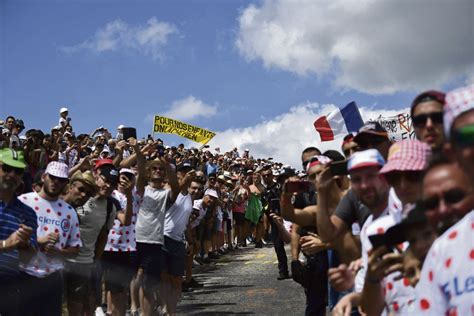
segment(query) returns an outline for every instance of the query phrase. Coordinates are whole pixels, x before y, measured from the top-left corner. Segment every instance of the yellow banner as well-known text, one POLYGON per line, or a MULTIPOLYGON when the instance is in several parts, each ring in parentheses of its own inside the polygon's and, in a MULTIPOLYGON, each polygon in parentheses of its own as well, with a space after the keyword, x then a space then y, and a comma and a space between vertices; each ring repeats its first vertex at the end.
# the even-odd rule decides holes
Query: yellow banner
POLYGON ((206 144, 217 134, 214 132, 173 119, 161 116, 155 115, 154 122, 154 127, 153 129, 154 133, 174 134, 179 136, 184 137, 199 143, 206 144))

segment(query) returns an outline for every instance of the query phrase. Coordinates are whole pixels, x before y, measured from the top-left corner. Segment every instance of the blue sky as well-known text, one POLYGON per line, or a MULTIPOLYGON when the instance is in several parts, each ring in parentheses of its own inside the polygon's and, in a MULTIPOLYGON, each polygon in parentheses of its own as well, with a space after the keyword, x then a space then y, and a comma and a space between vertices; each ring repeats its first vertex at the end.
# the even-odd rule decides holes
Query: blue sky
MULTIPOLYGON (((213 130, 226 137, 217 138, 211 146, 232 147, 251 147, 256 154, 271 155, 276 148, 268 147, 268 142, 287 143, 295 141, 284 137, 285 129, 302 128, 298 122, 287 123, 293 110, 304 108, 305 126, 300 135, 304 140, 292 147, 297 153, 302 145, 319 142, 317 134, 312 132, 310 122, 323 113, 323 105, 341 106, 354 100, 369 113, 386 113, 406 109, 413 97, 424 88, 450 89, 464 84, 471 79, 474 52, 472 29, 472 1, 435 2, 432 8, 424 8, 415 1, 400 6, 391 1, 363 5, 353 1, 321 1, 315 2, 279 1, 7 1, 0 2, 1 39, 0 88, 0 118, 10 114, 23 119, 28 128, 48 129, 57 124, 59 107, 67 106, 76 132, 91 131, 100 124, 114 131, 118 124, 137 127, 139 136, 145 136, 152 130, 151 115, 156 114, 171 114, 184 121, 213 130), (280 132, 258 140, 238 138, 245 132, 252 134, 268 130, 275 121, 279 124, 280 132), (426 13, 433 19, 424 19, 420 28, 419 17, 426 13), (438 17, 458 17, 445 22, 439 22, 438 17), (392 12, 382 18, 380 12, 392 12), (408 8, 415 13, 404 14, 408 8)), ((176 137, 163 137, 170 142, 180 142, 176 137)), ((281 154, 282 160, 293 162, 288 156, 281 154)))

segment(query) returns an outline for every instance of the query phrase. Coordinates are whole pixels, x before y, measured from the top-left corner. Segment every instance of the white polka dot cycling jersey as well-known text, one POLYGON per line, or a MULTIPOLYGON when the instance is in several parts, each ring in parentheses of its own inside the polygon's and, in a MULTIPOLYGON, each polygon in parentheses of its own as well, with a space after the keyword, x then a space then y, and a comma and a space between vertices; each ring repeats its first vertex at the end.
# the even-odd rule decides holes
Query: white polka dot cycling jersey
MULTIPOLYGON (((135 228, 137 216, 142 200, 142 198, 137 193, 135 188, 132 193, 133 201, 133 206, 131 224, 128 226, 123 226, 120 221, 116 218, 113 226, 110 230, 108 235, 107 242, 105 247, 105 251, 120 252, 129 252, 136 251, 136 245, 135 228)), ((127 197, 122 193, 117 190, 113 190, 112 197, 118 200, 120 204, 123 211, 127 210, 126 209, 127 203, 127 197)))
MULTIPOLYGON (((60 236, 55 246, 57 249, 63 249, 69 247, 81 247, 82 245, 80 237, 79 224, 78 218, 75 210, 68 204, 59 198, 57 201, 49 201, 42 198, 35 192, 20 195, 19 200, 32 208, 36 212, 38 224, 37 233, 38 239, 46 236, 51 233, 56 233, 60 236)), ((44 277, 63 268, 63 260, 55 256, 51 256, 39 250, 38 250, 28 263, 20 263, 20 269, 29 274, 38 277, 44 277)))
POLYGON ((450 228, 434 242, 428 253, 424 263, 419 282, 416 289, 418 299, 416 305, 417 308, 416 315, 452 315, 469 316, 474 315, 474 210, 465 215, 463 219, 450 228))

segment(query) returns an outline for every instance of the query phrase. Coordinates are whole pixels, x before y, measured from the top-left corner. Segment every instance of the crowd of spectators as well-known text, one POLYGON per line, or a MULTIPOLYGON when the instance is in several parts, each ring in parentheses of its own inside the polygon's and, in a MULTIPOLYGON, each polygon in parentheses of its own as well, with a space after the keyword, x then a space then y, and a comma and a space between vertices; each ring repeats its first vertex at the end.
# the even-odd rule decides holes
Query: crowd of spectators
POLYGON ((88 134, 76 134, 67 108, 60 108, 59 124, 46 133, 38 129, 25 129, 24 121, 10 116, 4 121, 0 141, 0 304, 1 315, 61 315, 65 309, 69 315, 91 315, 103 312, 109 315, 132 315, 175 314, 182 293, 205 286, 193 278, 193 266, 204 265, 246 247, 262 248, 264 244, 273 244, 278 261, 278 280, 292 279, 300 284, 306 299, 306 315, 326 315, 329 309, 334 315, 471 315, 474 307, 474 85, 449 92, 427 91, 416 97, 411 106, 411 116, 417 139, 392 143, 383 127, 376 122, 366 122, 359 131, 345 136, 340 152, 332 149, 322 153, 316 146, 301 150, 302 172, 271 159, 254 158, 247 149, 242 152, 235 148, 227 152, 216 149, 169 146, 160 139, 125 137, 127 128, 120 124, 115 137, 103 126, 88 134), (290 245, 291 261, 288 265, 285 243, 290 245))

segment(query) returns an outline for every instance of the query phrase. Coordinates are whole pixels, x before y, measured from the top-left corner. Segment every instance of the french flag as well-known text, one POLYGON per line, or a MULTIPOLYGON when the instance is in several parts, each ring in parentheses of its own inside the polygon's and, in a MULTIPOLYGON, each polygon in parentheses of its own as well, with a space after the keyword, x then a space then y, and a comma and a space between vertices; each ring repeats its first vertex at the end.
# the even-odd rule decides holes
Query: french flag
POLYGON ((358 108, 355 102, 351 102, 342 108, 330 113, 329 115, 320 117, 314 122, 314 126, 316 130, 320 135, 321 141, 332 141, 335 137, 340 136, 346 135, 351 132, 357 132, 362 125, 363 125, 363 121, 358 108))

